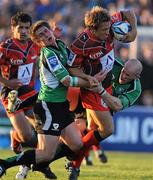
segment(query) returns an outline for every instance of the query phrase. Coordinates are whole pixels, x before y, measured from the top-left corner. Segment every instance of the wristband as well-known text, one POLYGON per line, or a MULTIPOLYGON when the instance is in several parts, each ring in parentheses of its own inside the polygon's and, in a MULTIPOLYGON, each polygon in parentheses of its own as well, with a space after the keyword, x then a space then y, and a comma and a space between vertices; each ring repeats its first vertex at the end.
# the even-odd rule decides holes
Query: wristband
POLYGON ((98 94, 101 96, 103 96, 106 92, 106 90, 104 88, 100 90, 98 94))
POLYGON ((71 77, 70 75, 70 86, 73 87, 77 87, 78 85, 78 78, 76 77, 71 77))
POLYGON ((78 85, 78 78, 77 77, 73 77, 74 82, 73 80, 74 84, 73 82, 74 87, 77 87, 78 85))

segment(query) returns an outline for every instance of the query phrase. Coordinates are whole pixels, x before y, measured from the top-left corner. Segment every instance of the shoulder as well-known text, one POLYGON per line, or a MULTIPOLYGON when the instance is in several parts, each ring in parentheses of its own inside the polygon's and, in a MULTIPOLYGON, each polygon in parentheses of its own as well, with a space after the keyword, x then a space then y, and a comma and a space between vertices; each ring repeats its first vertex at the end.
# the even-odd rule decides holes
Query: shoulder
POLYGON ((46 58, 51 57, 56 57, 56 54, 53 49, 52 49, 48 47, 45 47, 41 48, 41 53, 43 53, 43 54, 46 58))
POLYGON ((122 68, 124 65, 124 63, 122 59, 118 57, 115 57, 114 66, 117 66, 122 68))
POLYGON ((60 39, 55 40, 59 43, 57 44, 63 45, 61 46, 66 46, 64 42, 60 39))
POLYGON ((141 83, 140 79, 135 79, 134 82, 136 85, 136 86, 141 88, 141 83))
POLYGON ((88 41, 89 37, 87 33, 88 32, 83 32, 73 41, 72 46, 72 48, 76 48, 82 50, 87 41, 88 41))
POLYGON ((10 46, 12 43, 13 45, 13 40, 12 39, 8 39, 5 41, 0 43, 0 47, 2 48, 6 48, 10 46))

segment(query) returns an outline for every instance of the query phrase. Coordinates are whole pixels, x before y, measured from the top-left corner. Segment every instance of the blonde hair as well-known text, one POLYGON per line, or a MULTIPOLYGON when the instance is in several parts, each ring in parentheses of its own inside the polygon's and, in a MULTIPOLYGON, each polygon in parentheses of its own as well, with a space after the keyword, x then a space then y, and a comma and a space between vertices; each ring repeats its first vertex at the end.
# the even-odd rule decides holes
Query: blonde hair
POLYGON ((108 11, 105 9, 99 6, 96 6, 91 9, 91 10, 86 12, 85 15, 84 20, 85 26, 91 29, 91 28, 93 29, 97 29, 101 23, 110 21, 111 19, 111 17, 108 11))

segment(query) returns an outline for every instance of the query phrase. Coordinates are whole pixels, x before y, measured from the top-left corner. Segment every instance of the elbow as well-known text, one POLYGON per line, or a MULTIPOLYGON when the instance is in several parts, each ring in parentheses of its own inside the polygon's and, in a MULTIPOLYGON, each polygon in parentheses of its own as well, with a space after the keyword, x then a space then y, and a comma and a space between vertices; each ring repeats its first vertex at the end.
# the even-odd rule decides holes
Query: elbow
POLYGON ((130 38, 131 41, 134 41, 136 39, 137 35, 137 30, 134 30, 130 38))
POLYGON ((125 43, 128 42, 132 42, 136 39, 137 35, 137 30, 133 30, 129 33, 128 34, 124 41, 125 43))

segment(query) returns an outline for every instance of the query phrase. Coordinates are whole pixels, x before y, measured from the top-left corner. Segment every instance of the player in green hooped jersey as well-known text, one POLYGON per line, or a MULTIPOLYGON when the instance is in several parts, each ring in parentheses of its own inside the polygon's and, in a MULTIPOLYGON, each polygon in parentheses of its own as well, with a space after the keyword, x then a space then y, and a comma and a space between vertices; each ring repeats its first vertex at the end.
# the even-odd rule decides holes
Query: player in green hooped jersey
POLYGON ((65 45, 61 40, 56 40, 56 43, 57 47, 50 45, 43 47, 42 46, 40 57, 39 70, 40 74, 41 88, 39 94, 38 99, 47 102, 62 102, 66 101, 67 89, 68 86, 79 86, 77 87, 84 86, 82 87, 87 86, 89 85, 79 78, 70 76, 68 71, 66 68, 72 63, 75 56, 65 45), (63 85, 64 80, 65 81, 70 81, 66 79, 69 78, 71 82, 67 86, 67 82, 63 85), (79 79, 79 84, 78 82, 79 79))
MULTIPOLYGON (((116 58, 116 59, 113 70, 114 79, 112 84, 113 86, 113 94, 114 96, 119 98, 122 104, 122 109, 124 109, 134 104, 138 98, 141 94, 141 85, 139 77, 142 70, 142 66, 139 60, 130 60, 124 64, 122 60, 118 58, 116 58), (131 74, 127 74, 129 73, 124 71, 126 70, 130 70, 133 63, 134 62, 135 67, 133 67, 133 73, 131 72, 128 72, 131 74), (126 77, 127 76, 124 81, 123 77, 122 79, 123 73, 126 73, 126 77), (135 69, 135 73, 134 71, 135 69), (130 65, 131 63, 131 66, 130 65)), ((132 71, 132 68, 131 70, 132 71)))
MULTIPOLYGON (((38 134, 38 149, 28 150, 18 155, 4 160, 0 159, 0 177, 5 173, 6 169, 17 165, 26 164, 36 164, 45 163, 41 166, 44 166, 48 167, 49 162, 53 157, 59 144, 59 138, 62 138, 67 145, 69 146, 70 150, 76 151, 83 147, 82 136, 76 125, 74 121, 73 116, 69 110, 69 103, 66 98, 67 94, 67 89, 69 86, 78 87, 93 87, 98 85, 98 80, 94 77, 88 75, 84 75, 83 79, 77 77, 73 77, 68 73, 67 67, 72 63, 75 56, 65 45, 61 40, 56 39, 53 31, 49 25, 46 21, 38 21, 34 23, 31 29, 31 39, 41 47, 40 60, 40 75, 41 87, 37 102, 34 106, 35 124, 36 129, 38 134)), ((38 171, 38 165, 37 168, 38 171)))
POLYGON ((113 77, 112 81, 113 91, 113 96, 112 96, 106 92, 104 88, 102 87, 99 93, 100 93, 103 98, 103 99, 107 105, 108 106, 115 112, 126 108, 129 107, 135 103, 135 102, 139 97, 141 93, 141 84, 139 78, 142 71, 142 65, 140 61, 136 59, 131 59, 125 62, 120 59, 121 58, 116 58, 113 68, 113 77))

